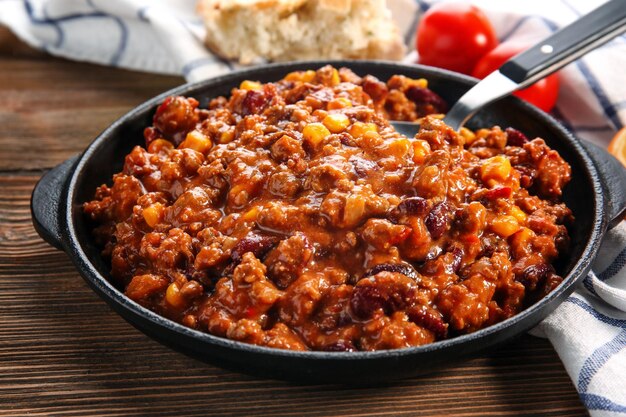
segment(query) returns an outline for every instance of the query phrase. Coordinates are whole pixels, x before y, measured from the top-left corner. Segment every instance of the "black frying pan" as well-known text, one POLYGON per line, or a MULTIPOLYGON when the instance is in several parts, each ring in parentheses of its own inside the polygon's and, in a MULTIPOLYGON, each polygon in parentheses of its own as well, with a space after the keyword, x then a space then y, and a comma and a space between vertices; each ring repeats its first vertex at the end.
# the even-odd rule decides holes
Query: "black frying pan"
MULTIPOLYGON (((46 241, 67 253, 91 288, 127 321, 143 332, 165 344, 199 359, 219 366, 262 376, 303 381, 350 382, 380 381, 414 375, 433 367, 514 337, 532 328, 557 307, 573 290, 575 286, 588 272, 606 230, 621 217, 626 207, 626 170, 606 152, 598 148, 587 149, 550 116, 513 97, 507 98, 481 111, 468 122, 470 129, 495 125, 516 127, 530 137, 542 137, 571 164, 573 177, 564 194, 564 199, 577 219, 570 229, 572 244, 569 253, 562 257, 555 267, 565 281, 546 297, 514 317, 473 333, 423 346, 396 350, 368 352, 300 352, 280 350, 241 343, 193 330, 161 317, 132 301, 108 281, 110 266, 100 257, 100 249, 94 244, 87 221, 82 212, 82 203, 92 199, 97 185, 110 182, 112 175, 121 170, 125 156, 136 144, 143 144, 143 129, 150 125, 157 106, 168 95, 180 95, 196 97, 204 107, 212 97, 226 95, 243 80, 277 81, 293 70, 316 69, 329 62, 310 62, 272 65, 236 72, 199 83, 178 87, 150 100, 134 109, 117 121, 96 138, 82 154, 66 161, 43 176, 33 191, 31 207, 35 228, 46 241)), ((428 79, 430 87, 451 104, 475 83, 474 79, 442 70, 414 65, 378 62, 330 61, 336 67, 347 66, 360 75, 371 74, 383 80, 395 74, 428 79)))

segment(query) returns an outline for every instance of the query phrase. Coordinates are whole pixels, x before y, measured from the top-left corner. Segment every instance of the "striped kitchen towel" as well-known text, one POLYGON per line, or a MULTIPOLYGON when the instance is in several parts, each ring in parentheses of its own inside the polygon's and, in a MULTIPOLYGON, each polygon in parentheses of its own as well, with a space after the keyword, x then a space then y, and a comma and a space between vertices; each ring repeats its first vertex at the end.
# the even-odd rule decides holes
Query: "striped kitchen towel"
MULTIPOLYGON (((188 81, 195 81, 233 70, 237 66, 213 55, 203 47, 204 29, 201 20, 194 14, 195 0, 0 0, 0 24, 4 24, 28 44, 62 57, 137 70, 183 75, 188 81)), ((573 295, 532 332, 550 339, 565 365, 584 403, 594 417, 626 415, 626 225, 624 221, 620 226, 610 232, 604 240, 593 270, 573 295)), ((561 92, 554 115, 577 136, 605 146, 617 130, 623 127, 626 120, 626 36, 621 36, 561 71, 561 92)), ((523 1, 475 0, 475 4, 485 11, 492 22, 501 41, 525 39, 536 41, 598 6, 602 1, 576 0, 527 0, 523 1)), ((438 1, 432 0, 387 0, 394 16, 402 29, 408 46, 412 49, 415 26, 421 14, 438 1)), ((416 55, 414 51, 407 56, 406 61, 414 62, 416 55)))

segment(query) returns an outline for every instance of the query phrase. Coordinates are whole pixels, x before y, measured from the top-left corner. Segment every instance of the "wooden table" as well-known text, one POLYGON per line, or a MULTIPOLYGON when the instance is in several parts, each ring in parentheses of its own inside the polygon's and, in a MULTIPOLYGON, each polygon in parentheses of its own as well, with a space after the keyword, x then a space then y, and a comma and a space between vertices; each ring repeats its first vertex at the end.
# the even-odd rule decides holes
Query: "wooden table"
POLYGON ((29 207, 30 192, 42 173, 83 149, 105 127, 128 110, 153 95, 182 83, 182 78, 138 73, 61 60, 33 51, 0 28, 0 416, 117 416, 222 415, 251 416, 495 416, 514 415, 537 416, 579 416, 587 414, 555 351, 547 341, 527 336, 474 358, 457 363, 434 374, 379 387, 308 386, 250 377, 207 365, 166 348, 131 327, 91 291, 77 273, 67 256, 43 242, 32 228, 29 207))

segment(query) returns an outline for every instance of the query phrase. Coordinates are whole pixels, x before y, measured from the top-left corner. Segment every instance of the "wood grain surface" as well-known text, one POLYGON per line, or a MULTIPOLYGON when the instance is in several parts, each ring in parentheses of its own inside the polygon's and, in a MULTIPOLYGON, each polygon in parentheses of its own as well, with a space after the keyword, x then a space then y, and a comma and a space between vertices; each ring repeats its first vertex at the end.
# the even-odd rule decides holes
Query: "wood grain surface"
POLYGON ((156 94, 184 82, 180 78, 144 74, 55 59, 27 47, 0 28, 0 416, 430 416, 576 416, 587 415, 554 349, 546 341, 526 335, 500 348, 454 364, 433 374, 376 387, 324 386, 300 385, 245 376, 202 363, 172 351, 143 335, 110 310, 84 283, 65 254, 42 242, 31 225, 29 198, 33 187, 43 172, 82 150, 107 125, 134 106, 156 94))

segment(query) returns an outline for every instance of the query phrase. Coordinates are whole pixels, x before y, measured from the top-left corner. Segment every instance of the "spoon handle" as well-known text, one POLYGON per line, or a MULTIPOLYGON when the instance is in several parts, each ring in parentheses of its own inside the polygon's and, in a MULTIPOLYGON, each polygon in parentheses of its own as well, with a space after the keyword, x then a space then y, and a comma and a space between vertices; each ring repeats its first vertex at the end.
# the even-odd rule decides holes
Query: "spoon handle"
POLYGON ((626 31, 626 0, 611 0, 569 25, 553 34, 533 47, 513 57, 500 68, 500 72, 508 78, 519 84, 519 89, 527 86, 550 74, 613 38, 626 31))

